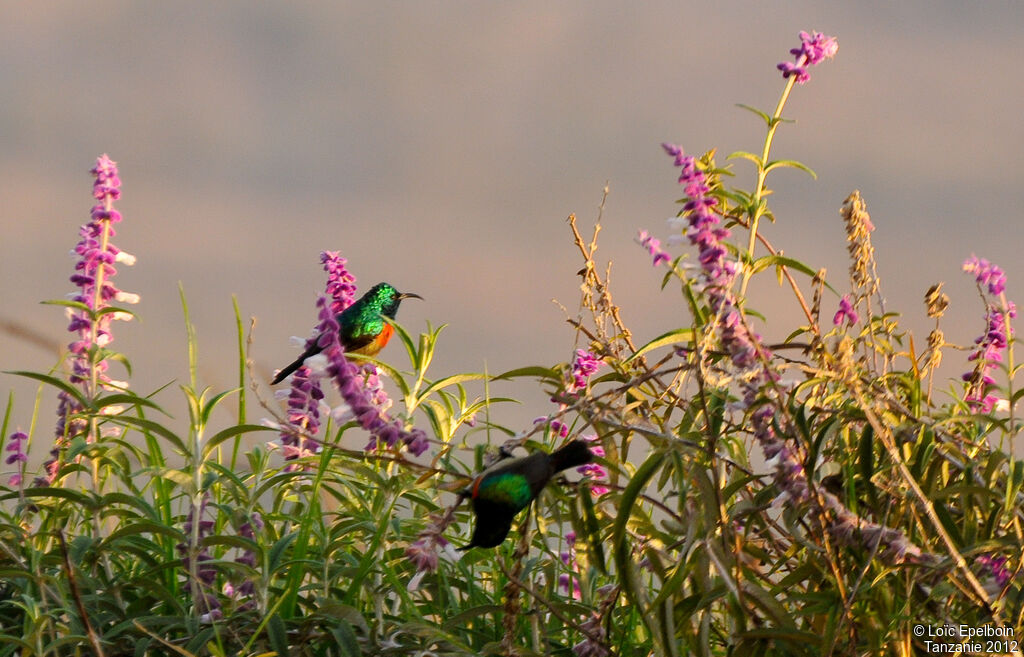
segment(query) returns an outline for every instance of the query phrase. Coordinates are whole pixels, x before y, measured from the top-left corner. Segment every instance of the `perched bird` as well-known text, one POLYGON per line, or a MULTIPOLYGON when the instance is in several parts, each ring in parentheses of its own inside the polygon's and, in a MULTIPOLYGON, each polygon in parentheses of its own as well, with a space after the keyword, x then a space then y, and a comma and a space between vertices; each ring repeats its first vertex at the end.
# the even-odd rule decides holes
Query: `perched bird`
POLYGON ((495 547, 505 539, 510 530, 514 516, 527 507, 537 496, 555 474, 572 467, 588 463, 595 457, 583 440, 573 440, 550 454, 539 451, 524 457, 499 461, 476 477, 471 485, 462 492, 471 499, 476 522, 471 542, 459 550, 467 550, 473 547, 495 547))
MULTIPOLYGON (((393 286, 382 282, 373 287, 351 305, 336 316, 339 326, 339 339, 346 353, 374 356, 387 344, 394 332, 394 327, 384 319, 394 319, 402 299, 411 298, 423 299, 419 295, 412 293, 400 293, 393 286)), ((279 371, 271 383, 279 383, 300 367, 306 359, 323 351, 315 339, 302 355, 286 367, 279 371)))

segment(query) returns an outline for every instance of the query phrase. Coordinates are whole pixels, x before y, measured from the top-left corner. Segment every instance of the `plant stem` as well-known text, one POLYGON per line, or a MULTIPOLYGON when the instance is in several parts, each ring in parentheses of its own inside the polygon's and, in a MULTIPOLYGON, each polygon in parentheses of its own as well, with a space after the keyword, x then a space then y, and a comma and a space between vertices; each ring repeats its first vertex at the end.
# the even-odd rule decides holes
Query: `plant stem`
MULTIPOLYGON (((777 127, 781 121, 781 113, 796 82, 796 75, 789 77, 772 116, 768 123, 768 127, 763 149, 758 167, 758 178, 754 192, 750 225, 750 234, 748 242, 747 253, 748 260, 752 260, 756 243, 759 220, 763 213, 764 184, 768 172, 766 168, 771 147, 777 127)), ((744 297, 752 272, 751 267, 745 266, 739 297, 744 297)), ((803 66, 806 62, 806 55, 797 64, 803 66)))

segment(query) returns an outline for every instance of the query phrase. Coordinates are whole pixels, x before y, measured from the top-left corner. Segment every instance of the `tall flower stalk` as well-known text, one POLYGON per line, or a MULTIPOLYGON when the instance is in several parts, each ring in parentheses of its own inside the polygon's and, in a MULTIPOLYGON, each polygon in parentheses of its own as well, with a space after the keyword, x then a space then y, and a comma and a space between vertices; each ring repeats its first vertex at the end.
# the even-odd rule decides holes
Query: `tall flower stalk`
MULTIPOLYGON (((972 256, 963 264, 963 271, 974 276, 981 295, 986 304, 986 329, 975 341, 977 347, 968 358, 975 363, 972 370, 963 374, 963 379, 969 384, 964 399, 973 411, 987 413, 992 411, 998 399, 992 392, 996 386, 996 381, 990 373, 1003 361, 1005 353, 1008 359, 1007 370, 1013 372, 1011 344, 1013 334, 1010 320, 1016 316, 1016 305, 1007 299, 1005 294, 1006 276, 1002 269, 986 260, 972 256)), ((1012 388, 1008 397, 1013 399, 1012 388)))
MULTIPOLYGON (((320 384, 323 368, 316 369, 304 364, 293 373, 287 397, 287 426, 281 433, 285 461, 299 460, 316 453, 320 446, 315 437, 319 430, 322 411, 327 410, 324 401, 324 394, 320 384)), ((331 311, 336 314, 342 312, 354 302, 357 289, 355 276, 347 270, 347 260, 334 251, 322 251, 319 258, 327 275, 325 289, 331 311)), ((318 338, 319 333, 306 340, 305 348, 310 347, 318 338)), ((285 469, 291 470, 299 466, 292 464, 285 469)))
MULTIPOLYGON (((90 221, 79 229, 80 239, 72 253, 78 257, 71 280, 80 289, 71 295, 67 311, 69 319, 68 331, 76 334, 76 339, 68 345, 71 372, 68 377, 68 382, 81 389, 87 398, 96 398, 101 388, 120 389, 127 387, 127 383, 111 380, 108 376, 108 346, 113 340, 112 321, 132 319, 132 314, 115 308, 112 303, 133 304, 139 301, 138 295, 123 292, 114 285, 113 278, 117 272, 114 264, 133 265, 135 257, 121 250, 111 242, 116 233, 114 225, 122 220, 121 214, 113 205, 121 196, 121 183, 116 163, 105 154, 97 158, 96 165, 89 171, 94 175, 93 196, 96 202, 91 210, 90 221)), ((36 480, 36 485, 50 485, 55 481, 60 467, 60 452, 70 439, 85 434, 88 440, 95 440, 97 431, 95 419, 90 422, 79 416, 83 409, 81 403, 70 393, 62 390, 58 395, 58 417, 55 432, 55 446, 44 466, 45 474, 36 480)))
MULTIPOLYGON (((839 541, 854 544, 862 543, 877 551, 891 564, 922 558, 922 551, 901 533, 861 517, 848 510, 836 496, 815 486, 806 473, 804 449, 791 437, 794 432, 781 400, 780 375, 772 364, 772 353, 749 327, 740 303, 753 270, 745 266, 739 293, 732 290, 739 268, 729 257, 725 241, 730 235, 715 210, 718 204, 700 163, 679 146, 667 143, 662 146, 680 169, 679 183, 684 186, 686 197, 678 217, 669 221, 674 225, 684 227, 684 234, 698 250, 699 273, 696 282, 711 311, 710 332, 717 332, 720 344, 739 382, 741 405, 748 412, 753 435, 762 449, 776 486, 791 504, 810 508, 839 541), (826 511, 831 511, 831 519, 823 517, 826 511)), ((771 145, 785 103, 794 84, 807 81, 806 68, 834 55, 837 49, 835 40, 817 33, 801 32, 801 48, 790 51, 797 57, 794 63, 779 67, 787 79, 786 87, 772 117, 763 115, 769 126, 761 158, 749 156, 758 165, 758 180, 748 211, 750 222, 750 234, 746 257, 752 261, 758 222, 767 210, 763 202, 765 176, 775 165, 767 161, 771 145)), ((847 299, 836 320, 857 321, 847 299)))
MULTIPOLYGON (((750 229, 746 254, 748 258, 753 259, 760 219, 764 216, 766 206, 764 202, 766 177, 774 165, 768 160, 776 130, 782 121, 782 111, 795 84, 805 84, 809 79, 808 68, 834 56, 839 48, 835 38, 826 36, 818 32, 809 33, 802 30, 799 35, 801 42, 800 46, 789 51, 795 56, 794 62, 780 62, 777 67, 783 74, 786 84, 773 113, 770 117, 763 115, 767 125, 767 131, 760 158, 749 157, 757 167, 757 180, 749 206, 750 229)), ((745 266, 739 295, 744 296, 753 271, 750 267, 745 266)))

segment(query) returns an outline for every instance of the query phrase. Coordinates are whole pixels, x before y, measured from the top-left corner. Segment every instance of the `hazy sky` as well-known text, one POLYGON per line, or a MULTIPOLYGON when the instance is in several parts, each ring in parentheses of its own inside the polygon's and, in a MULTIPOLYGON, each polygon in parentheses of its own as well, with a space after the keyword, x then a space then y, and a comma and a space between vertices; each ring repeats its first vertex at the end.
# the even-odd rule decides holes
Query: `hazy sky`
MULTIPOLYGON (((186 375, 184 332, 177 288, 183 284, 197 327, 202 378, 219 390, 234 384, 232 296, 258 321, 253 358, 268 372, 295 357, 287 337, 307 334, 315 320, 314 301, 324 282, 317 255, 323 249, 341 250, 364 289, 383 279, 426 298, 403 306, 399 319, 413 332, 447 322, 432 374, 556 363, 570 358, 574 336, 552 298, 575 307, 579 264, 564 218, 574 211, 589 228, 607 181, 610 185, 599 256, 614 260, 613 294, 641 342, 687 320, 677 291, 659 292, 660 273, 632 238, 640 227, 664 238, 681 189, 660 141, 675 141, 691 152, 760 150, 764 127, 737 102, 772 110, 784 83, 774 66, 797 44, 800 29, 837 35, 841 49, 792 96, 773 154, 807 163, 819 178, 785 170, 769 179, 778 223, 766 228, 770 240, 813 268, 827 267, 831 284, 846 287, 845 240, 837 210, 849 192, 859 188, 868 202, 884 293, 924 344, 923 293, 933 282, 946 281, 952 304, 946 338, 967 343, 984 327, 981 306, 959 264, 973 252, 1006 268, 1009 297, 1024 301, 1018 180, 1023 162, 1024 4, 1007 2, 668 2, 571 2, 7 3, 0 11, 0 322, 15 322, 58 344, 69 340, 61 310, 36 303, 70 292, 71 249, 91 204, 89 167, 104 151, 119 163, 124 185, 117 245, 139 257, 136 267, 120 269, 118 285, 142 296, 140 324, 116 326, 116 344, 135 364, 134 388, 143 392, 186 375)), ((46 369, 55 354, 0 331, 0 369, 46 369)), ((766 283, 751 304, 767 314, 792 312, 792 298, 766 283)), ((33 389, 3 375, 0 391, 17 390, 15 421, 27 426, 33 389)), ((503 417, 526 426, 544 401, 536 392, 529 406, 503 417)), ((737 161, 735 185, 752 187, 751 167, 737 161)), ((178 391, 173 386, 159 398, 182 417, 178 391)), ((383 357, 407 367, 398 346, 383 357)), ((792 326, 778 322, 765 334, 786 334, 792 326)), ((48 434, 52 411, 46 408, 39 431, 48 434)))

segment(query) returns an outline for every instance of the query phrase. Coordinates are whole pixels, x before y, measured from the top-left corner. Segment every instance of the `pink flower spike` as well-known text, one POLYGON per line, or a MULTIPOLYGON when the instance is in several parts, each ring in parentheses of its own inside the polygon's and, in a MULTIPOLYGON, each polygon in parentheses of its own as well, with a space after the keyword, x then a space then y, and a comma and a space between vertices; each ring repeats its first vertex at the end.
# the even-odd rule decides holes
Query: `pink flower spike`
POLYGON ((661 248, 659 240, 650 235, 644 230, 638 231, 638 241, 653 257, 653 266, 657 266, 662 263, 666 263, 671 261, 670 255, 661 248))
POLYGON ((798 84, 805 84, 810 78, 807 69, 833 57, 838 52, 838 44, 836 39, 817 32, 809 33, 802 30, 799 34, 801 41, 800 47, 789 50, 795 57, 794 62, 781 62, 776 66, 783 74, 784 79, 794 76, 798 84))

